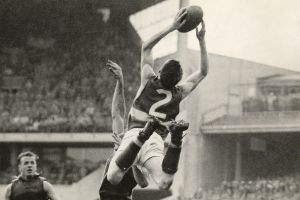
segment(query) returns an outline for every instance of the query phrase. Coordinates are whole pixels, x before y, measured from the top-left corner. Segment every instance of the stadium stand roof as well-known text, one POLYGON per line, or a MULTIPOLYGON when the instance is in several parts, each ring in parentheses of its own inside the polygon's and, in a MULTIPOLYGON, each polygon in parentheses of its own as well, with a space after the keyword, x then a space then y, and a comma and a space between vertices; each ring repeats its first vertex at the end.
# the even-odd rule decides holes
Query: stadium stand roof
POLYGON ((231 116, 227 115, 219 118, 210 122, 203 124, 201 129, 204 134, 222 134, 243 133, 247 134, 248 133, 272 133, 295 132, 300 132, 300 112, 296 111, 288 111, 284 112, 282 111, 278 112, 274 111, 275 112, 252 112, 246 113, 241 116, 231 116))

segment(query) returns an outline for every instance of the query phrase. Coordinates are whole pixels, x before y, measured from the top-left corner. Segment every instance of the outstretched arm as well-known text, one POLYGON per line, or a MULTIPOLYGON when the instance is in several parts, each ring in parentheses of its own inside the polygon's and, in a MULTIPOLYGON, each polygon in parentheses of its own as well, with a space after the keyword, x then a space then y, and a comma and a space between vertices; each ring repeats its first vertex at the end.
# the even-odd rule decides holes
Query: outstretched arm
POLYGON ((152 50, 155 45, 163 38, 171 32, 178 29, 179 28, 185 23, 185 19, 184 19, 187 13, 185 9, 182 9, 177 15, 174 21, 171 25, 167 27, 144 43, 142 47, 141 58, 141 84, 145 84, 150 77, 155 76, 155 74, 153 70, 153 63, 152 50))
POLYGON ((112 118, 112 128, 114 133, 119 134, 123 133, 125 129, 125 125, 124 120, 125 119, 126 107, 124 95, 124 81, 121 67, 117 64, 112 61, 109 60, 106 65, 108 68, 112 73, 117 81, 113 97, 112 104, 112 112, 111 110, 112 118))
POLYGON ((202 27, 200 31, 199 32, 197 27, 196 30, 196 36, 198 39, 200 47, 200 52, 201 62, 200 69, 193 73, 185 80, 180 84, 179 85, 183 93, 183 97, 181 98, 184 98, 194 90, 201 81, 205 78, 208 73, 208 68, 209 66, 208 61, 208 57, 206 48, 205 37, 205 24, 203 20, 202 22, 202 27))

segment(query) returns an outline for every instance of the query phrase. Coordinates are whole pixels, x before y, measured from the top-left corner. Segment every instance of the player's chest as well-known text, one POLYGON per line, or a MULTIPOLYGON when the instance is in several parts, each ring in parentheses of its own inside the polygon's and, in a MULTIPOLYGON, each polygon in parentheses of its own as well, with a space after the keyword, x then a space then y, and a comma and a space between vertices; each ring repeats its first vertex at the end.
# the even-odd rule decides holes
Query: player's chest
POLYGON ((20 193, 37 193, 41 191, 41 188, 39 184, 34 182, 28 182, 30 183, 26 182, 28 183, 21 183, 16 185, 15 190, 20 193))

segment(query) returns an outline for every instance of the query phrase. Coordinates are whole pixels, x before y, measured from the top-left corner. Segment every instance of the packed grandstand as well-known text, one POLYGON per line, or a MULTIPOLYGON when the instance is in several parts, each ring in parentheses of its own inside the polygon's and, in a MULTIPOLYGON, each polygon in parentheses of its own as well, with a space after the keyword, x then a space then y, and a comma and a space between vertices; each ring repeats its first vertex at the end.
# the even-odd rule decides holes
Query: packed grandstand
POLYGON ((243 200, 265 200, 269 199, 278 200, 286 199, 287 200, 296 200, 300 198, 300 178, 299 174, 294 174, 289 176, 280 176, 273 178, 258 178, 257 180, 241 181, 224 181, 218 186, 208 190, 206 190, 199 188, 192 194, 188 196, 183 195, 179 195, 177 199, 180 200, 222 200, 226 199, 243 200))
POLYGON ((36 6, 35 13, 29 12, 32 8, 18 4, 14 5, 23 16, 16 14, 7 19, 2 12, 2 28, 9 32, 3 32, 1 37, 5 42, 1 44, 1 54, 0 58, 3 89, 0 94, 0 109, 1 113, 0 126, 1 132, 98 132, 110 130, 110 109, 114 82, 109 80, 110 77, 104 66, 107 59, 116 60, 124 69, 126 88, 126 97, 132 98, 136 90, 138 79, 139 52, 138 46, 131 42, 122 32, 122 26, 114 26, 112 21, 106 21, 101 13, 93 12, 89 6, 89 2, 77 1, 74 6, 68 3, 69 9, 61 10, 58 1, 36 3, 31 6, 36 6), (25 21, 13 27, 9 27, 15 21, 21 18, 25 21), (57 18, 53 18, 52 10, 56 11, 57 18), (17 35, 21 30, 24 34, 17 35), (38 28, 43 25, 43 30, 38 28), (77 19, 77 15, 82 16, 77 19), (13 34, 8 33, 13 30, 13 34))
MULTIPOLYGON (((126 86, 126 97, 129 106, 137 87, 139 68, 139 47, 128 39, 123 33, 125 27, 114 25, 114 20, 107 20, 105 9, 96 10, 90 5, 95 1, 86 1, 67 2, 63 10, 59 1, 44 1, 40 2, 32 1, 30 5, 24 2, 13 4, 8 2, 0 8, 4 10, 11 8, 19 12, 9 13, 1 12, 1 30, 7 30, 0 33, 1 45, 0 63, 1 69, 0 113, 0 131, 4 133, 22 133, 27 132, 48 133, 106 132, 111 130, 111 103, 114 86, 114 81, 110 80, 111 76, 105 67, 107 59, 114 60, 123 67, 126 86), (13 23, 22 19, 22 23, 13 23)), ((87 160, 79 161, 72 158, 67 158, 62 161, 42 159, 39 171, 50 181, 55 184, 69 184, 76 182, 101 165, 99 162, 87 160)), ((18 172, 14 165, 1 170, 0 181, 3 185, 9 183, 18 172)))

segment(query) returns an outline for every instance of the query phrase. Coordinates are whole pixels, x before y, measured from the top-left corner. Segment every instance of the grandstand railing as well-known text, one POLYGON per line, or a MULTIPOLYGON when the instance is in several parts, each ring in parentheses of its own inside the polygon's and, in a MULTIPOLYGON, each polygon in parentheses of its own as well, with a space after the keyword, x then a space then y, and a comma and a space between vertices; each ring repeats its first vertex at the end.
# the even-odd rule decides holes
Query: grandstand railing
POLYGON ((209 109, 202 114, 201 120, 201 124, 205 124, 215 120, 224 116, 228 114, 228 108, 229 108, 227 104, 221 104, 219 105, 214 107, 210 109, 209 109))
POLYGON ((203 123, 201 129, 202 132, 207 134, 209 133, 213 134, 236 133, 281 133, 286 132, 284 133, 300 132, 300 111, 271 111, 269 112, 250 112, 244 113, 239 116, 235 116, 225 115, 207 123, 203 123))
POLYGON ((82 144, 93 144, 97 145, 102 144, 110 144, 111 146, 112 140, 111 133, 107 132, 97 133, 93 132, 89 133, 56 133, 50 132, 52 133, 1 133, 0 136, 0 144, 3 143, 29 143, 27 142, 34 143, 68 143, 73 144, 71 143, 82 144))
POLYGON ((227 115, 226 117, 220 118, 218 119, 220 120, 210 121, 209 125, 218 124, 247 124, 251 125, 260 124, 274 124, 278 123, 283 124, 300 124, 300 111, 266 111, 262 112, 245 112, 241 114, 243 115, 237 116, 233 116, 227 115))
POLYGON ((291 122, 296 121, 294 120, 299 121, 300 119, 300 111, 266 111, 262 112, 244 112, 243 115, 242 119, 246 117, 255 121, 258 121, 270 119, 274 120, 283 121, 287 121, 287 120, 291 122))

